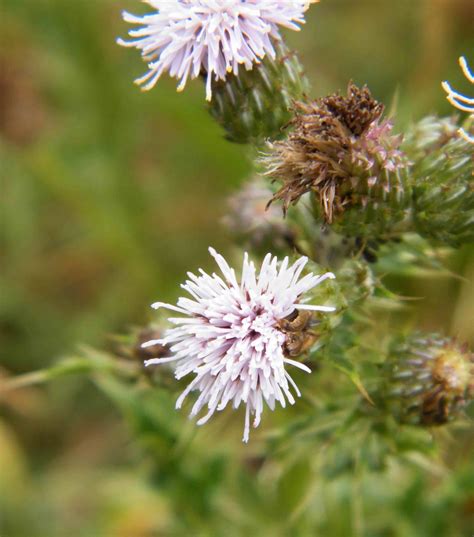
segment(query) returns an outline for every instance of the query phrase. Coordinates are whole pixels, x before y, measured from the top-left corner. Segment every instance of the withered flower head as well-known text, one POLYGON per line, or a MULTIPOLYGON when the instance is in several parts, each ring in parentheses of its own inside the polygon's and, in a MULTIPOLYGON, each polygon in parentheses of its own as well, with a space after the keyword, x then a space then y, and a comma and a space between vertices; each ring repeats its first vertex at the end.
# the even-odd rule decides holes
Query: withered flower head
POLYGON ((369 90, 366 86, 359 88, 351 82, 348 87, 347 96, 341 96, 337 94, 320 99, 321 105, 324 105, 329 112, 355 135, 360 136, 369 128, 372 123, 380 118, 384 110, 384 105, 373 99, 369 90))
POLYGON ((347 207, 357 205, 366 206, 369 194, 379 188, 381 196, 392 188, 394 182, 391 174, 406 165, 406 160, 399 148, 402 136, 391 136, 392 124, 387 120, 380 120, 385 107, 374 99, 366 86, 360 88, 350 82, 346 97, 337 94, 322 98, 310 103, 298 102, 294 104, 294 117, 288 125, 291 129, 286 139, 281 141, 269 142, 269 152, 261 158, 266 168, 265 175, 283 184, 270 201, 282 200, 285 213, 290 204, 296 203, 305 192, 313 192, 318 197, 322 212, 327 222, 331 223, 335 214, 343 212, 347 207))
POLYGON ((462 408, 474 395, 474 355, 468 351, 467 347, 458 345, 455 340, 441 337, 435 334, 425 336, 414 334, 403 341, 395 343, 387 364, 389 371, 387 388, 387 404, 399 422, 429 426, 442 425, 454 419, 462 408))

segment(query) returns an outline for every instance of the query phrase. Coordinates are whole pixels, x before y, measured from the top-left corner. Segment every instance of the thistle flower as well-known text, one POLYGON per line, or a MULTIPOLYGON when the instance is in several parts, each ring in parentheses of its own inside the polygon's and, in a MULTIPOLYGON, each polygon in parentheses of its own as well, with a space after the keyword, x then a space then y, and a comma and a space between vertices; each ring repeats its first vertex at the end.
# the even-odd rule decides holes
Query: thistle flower
MULTIPOLYGON (((401 200, 404 187, 399 172, 407 167, 407 161, 400 149, 401 137, 391 135, 392 124, 387 120, 381 120, 384 107, 372 97, 367 87, 359 88, 350 82, 346 96, 333 95, 308 103, 299 102, 295 104, 295 115, 290 124, 292 129, 285 140, 269 143, 269 152, 261 158, 266 170, 264 175, 283 183, 271 201, 282 200, 284 211, 292 204, 296 203, 304 193, 311 192, 315 195, 324 219, 330 224, 337 219, 341 220, 344 212, 353 207, 364 209, 377 203, 395 200, 396 204, 401 200)), ((353 232, 360 233, 360 226, 353 232)))
POLYGON ((135 82, 145 90, 152 88, 163 73, 167 72, 179 80, 178 91, 184 89, 188 77, 195 78, 201 74, 206 76, 206 99, 212 100, 212 80, 224 80, 229 72, 238 74, 240 64, 249 70, 265 56, 275 57, 274 42, 281 40, 279 26, 299 31, 299 24, 304 24, 304 14, 312 0, 144 0, 157 12, 142 16, 137 16, 124 12, 123 17, 127 23, 142 25, 138 30, 129 30, 130 41, 118 40, 119 45, 138 48, 148 65, 149 71, 135 82))
POLYGON ((386 401, 390 410, 399 422, 422 425, 442 425, 454 419, 462 407, 474 396, 474 356, 463 346, 458 345, 455 340, 442 337, 436 334, 422 335, 415 333, 393 345, 387 365, 389 371, 386 394, 386 401))
POLYGON ((193 298, 179 298, 176 306, 159 302, 152 305, 155 309, 164 308, 180 313, 184 317, 173 317, 168 320, 177 326, 166 331, 163 338, 144 343, 145 348, 156 344, 169 346, 172 356, 147 360, 144 365, 177 362, 175 373, 177 380, 193 372, 196 376, 177 400, 175 408, 180 408, 187 395, 193 390, 198 390, 200 394, 191 410, 191 416, 196 416, 206 404, 207 414, 198 420, 197 425, 205 424, 216 411, 222 410, 231 402, 235 409, 243 402, 246 406, 243 442, 249 439, 250 415, 255 415, 253 426, 259 426, 264 400, 273 411, 276 400, 284 407, 295 402, 290 386, 300 396, 297 386, 284 367, 289 364, 310 373, 307 366, 291 358, 306 348, 311 340, 310 327, 311 311, 334 311, 332 307, 307 304, 304 300, 304 294, 328 278, 334 278, 332 272, 317 276, 310 273, 299 279, 308 259, 303 257, 290 266, 287 256, 279 266, 277 258, 267 254, 258 273, 254 264, 245 253, 240 283, 236 277, 235 272, 215 250, 210 247, 210 251, 222 273, 222 277, 215 274, 211 276, 200 270, 200 277, 188 272, 189 280, 182 286, 193 298))
MULTIPOLYGON (((474 119, 474 99, 466 96, 454 90, 446 80, 441 84, 447 95, 447 100, 456 108, 462 111, 468 112, 470 115, 470 119, 474 119)), ((467 61, 464 57, 459 57, 459 63, 464 75, 468 81, 474 84, 474 75, 470 70, 467 61)), ((474 144, 474 135, 470 135, 461 127, 458 132, 467 142, 474 144)))

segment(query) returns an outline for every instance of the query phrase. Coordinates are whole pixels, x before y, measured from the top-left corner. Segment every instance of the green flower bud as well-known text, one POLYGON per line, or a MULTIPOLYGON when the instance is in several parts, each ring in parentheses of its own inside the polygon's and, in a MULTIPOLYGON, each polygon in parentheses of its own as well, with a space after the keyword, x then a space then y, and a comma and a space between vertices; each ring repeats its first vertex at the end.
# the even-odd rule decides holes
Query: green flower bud
POLYGON ((399 422, 417 425, 434 426, 444 424, 454 419, 462 408, 474 396, 474 355, 458 345, 453 339, 441 337, 437 334, 427 335, 414 334, 409 337, 395 343, 392 348, 386 366, 387 377, 384 397, 386 406, 399 422))
POLYGON ((225 128, 227 139, 234 142, 260 144, 266 137, 278 138, 284 125, 289 121, 291 114, 289 110, 294 100, 301 99, 309 87, 296 53, 288 50, 282 42, 275 45, 276 55, 274 59, 267 56, 251 70, 240 69, 238 76, 231 74, 227 76, 225 81, 219 81, 213 84, 213 97, 209 105, 210 114, 225 128))
POLYGON ((273 193, 264 180, 258 176, 254 176, 244 183, 240 189, 228 199, 228 210, 222 221, 228 230, 246 247, 257 253, 264 255, 269 251, 287 253, 288 249, 296 250, 297 226, 288 219, 284 219, 280 210, 275 206, 266 207, 273 193))
POLYGON ((457 246, 474 241, 474 163, 473 146, 458 135, 458 125, 454 119, 428 117, 412 128, 405 144, 405 150, 414 163, 412 171, 414 206, 414 224, 417 232, 426 238, 453 246, 457 246))

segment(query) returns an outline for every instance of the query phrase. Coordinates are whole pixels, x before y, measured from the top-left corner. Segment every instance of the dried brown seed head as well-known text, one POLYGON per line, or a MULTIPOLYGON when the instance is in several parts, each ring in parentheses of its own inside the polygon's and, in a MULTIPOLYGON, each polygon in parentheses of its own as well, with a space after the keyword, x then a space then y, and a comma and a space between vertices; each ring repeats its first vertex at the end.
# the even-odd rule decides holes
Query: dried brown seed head
POLYGON ((387 174, 405 166, 406 161, 399 149, 402 137, 390 135, 392 126, 389 121, 380 121, 384 106, 373 99, 367 87, 359 88, 350 82, 346 96, 334 95, 308 103, 298 102, 294 104, 294 116, 288 126, 290 130, 286 139, 268 144, 269 152, 260 159, 266 167, 265 175, 283 184, 270 201, 282 200, 284 212, 305 193, 312 192, 317 197, 325 220, 331 224, 335 215, 343 212, 347 207, 359 204, 364 207, 365 194, 375 186, 384 190, 390 189, 390 181, 387 174))

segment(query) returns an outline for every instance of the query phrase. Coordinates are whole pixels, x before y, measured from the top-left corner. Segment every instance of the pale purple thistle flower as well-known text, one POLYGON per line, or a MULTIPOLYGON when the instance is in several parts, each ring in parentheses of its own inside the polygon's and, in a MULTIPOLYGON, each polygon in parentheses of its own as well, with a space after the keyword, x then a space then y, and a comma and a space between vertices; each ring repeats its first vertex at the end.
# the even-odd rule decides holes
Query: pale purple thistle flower
POLYGON ((193 390, 198 390, 200 394, 191 410, 190 416, 196 416, 206 404, 208 412, 197 421, 198 426, 206 423, 215 411, 222 411, 231 400, 235 410, 243 402, 246 406, 243 441, 248 442, 251 414, 255 416, 253 426, 259 426, 264 400, 273 411, 276 400, 285 408, 287 400, 292 405, 296 401, 290 391, 291 384, 297 396, 301 395, 295 383, 285 368, 285 364, 292 365, 307 372, 312 372, 307 366, 285 356, 283 349, 286 336, 278 327, 278 322, 293 313, 295 309, 330 312, 336 308, 300 303, 301 297, 308 291, 326 279, 335 277, 331 272, 318 276, 310 273, 299 279, 308 260, 304 256, 290 266, 288 256, 279 264, 277 258, 267 253, 258 275, 254 264, 245 253, 241 281, 237 280, 235 272, 214 249, 208 248, 222 272, 223 277, 216 274, 209 275, 200 269, 200 276, 188 273, 189 279, 182 286, 193 298, 179 298, 176 306, 158 302, 151 306, 157 309, 163 307, 184 315, 168 319, 177 327, 166 330, 163 339, 147 341, 142 346, 167 345, 173 356, 147 360, 144 365, 159 364, 176 361, 175 377, 179 379, 193 372, 196 376, 176 401, 176 409, 180 408, 186 396, 193 390))
POLYGON ((279 26, 299 31, 299 25, 304 23, 304 14, 313 0, 144 0, 157 12, 138 17, 125 11, 122 16, 126 22, 143 26, 138 29, 129 31, 130 41, 118 39, 120 45, 138 48, 150 71, 135 81, 144 90, 150 90, 164 72, 168 72, 170 76, 179 79, 178 91, 184 89, 188 77, 195 78, 202 73, 207 74, 206 97, 210 101, 212 96, 211 79, 224 80, 227 73, 232 72, 237 75, 241 63, 248 71, 265 56, 276 57, 273 42, 280 40, 279 26))
MULTIPOLYGON (((474 120, 474 98, 466 96, 454 90, 446 80, 441 84, 447 95, 447 99, 453 106, 462 111, 470 113, 470 118, 474 120)), ((464 75, 468 81, 474 84, 474 72, 470 71, 467 61, 464 57, 459 57, 459 64, 464 75)), ((467 142, 474 144, 474 136, 467 133, 464 129, 460 128, 458 132, 467 142)))

